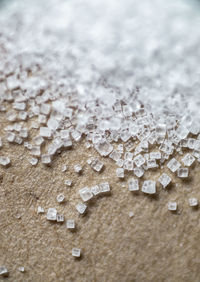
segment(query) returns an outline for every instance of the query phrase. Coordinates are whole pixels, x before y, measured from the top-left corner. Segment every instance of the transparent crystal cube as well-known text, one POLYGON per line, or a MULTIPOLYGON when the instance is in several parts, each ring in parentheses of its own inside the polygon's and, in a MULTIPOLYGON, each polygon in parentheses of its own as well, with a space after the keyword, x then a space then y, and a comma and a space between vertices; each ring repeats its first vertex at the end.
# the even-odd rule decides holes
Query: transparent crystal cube
POLYGON ((189 172, 188 168, 179 168, 177 173, 178 177, 183 178, 187 178, 189 174, 189 172))
POLYGON ((69 219, 68 221, 67 219, 66 227, 69 229, 75 229, 75 221, 73 219, 69 219))
POLYGON ((167 167, 173 172, 175 172, 180 168, 181 164, 174 158, 173 158, 168 162, 167 167))
POLYGON ((116 172, 117 177, 122 178, 124 178, 124 169, 122 168, 118 168, 117 167, 116 172))
POLYGON ((81 203, 80 203, 76 205, 76 207, 77 211, 81 214, 84 214, 87 208, 87 206, 85 204, 81 203))
POLYGON ((148 180, 144 181, 144 182, 142 186, 142 192, 144 193, 151 194, 155 194, 156 192, 156 182, 151 180, 148 180))
POLYGON ((80 257, 81 255, 81 249, 77 248, 73 248, 72 251, 72 256, 76 257, 80 257))
POLYGON ((138 191, 139 189, 139 184, 138 180, 134 178, 130 178, 128 181, 128 187, 129 191, 138 191))
POLYGON ((171 202, 171 200, 168 204, 168 210, 172 211, 176 211, 177 209, 177 203, 175 202, 171 202))
POLYGON ((189 198, 188 203, 189 201, 189 205, 192 207, 194 207, 198 206, 198 199, 193 197, 191 198, 189 198))
POLYGON ((57 210, 54 208, 49 208, 47 212, 47 217, 46 215, 47 220, 54 221, 58 220, 57 219, 57 210))
POLYGON ((181 160, 185 166, 190 166, 194 163, 195 159, 191 154, 187 153, 181 160))
POLYGON ((166 188, 170 183, 172 179, 165 173, 163 173, 159 178, 158 180, 161 184, 163 187, 164 188, 166 188))
POLYGON ((79 193, 83 201, 85 202, 89 200, 93 197, 93 195, 91 191, 88 187, 85 187, 81 189, 80 188, 79 193))

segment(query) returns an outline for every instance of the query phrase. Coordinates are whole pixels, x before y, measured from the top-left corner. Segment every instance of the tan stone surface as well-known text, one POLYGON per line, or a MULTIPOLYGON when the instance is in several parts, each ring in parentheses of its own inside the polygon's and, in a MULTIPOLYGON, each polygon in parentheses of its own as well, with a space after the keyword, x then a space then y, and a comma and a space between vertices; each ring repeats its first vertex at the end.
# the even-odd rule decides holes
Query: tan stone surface
MULTIPOLYGON (((6 281, 57 281, 96 282, 167 281, 200 281, 200 246, 199 233, 200 229, 199 214, 199 209, 191 209, 188 205, 188 198, 193 195, 200 199, 199 182, 199 165, 194 166, 189 181, 184 182, 176 179, 177 185, 172 185, 170 189, 165 190, 158 186, 158 195, 154 197, 145 196, 141 192, 137 194, 131 193, 122 185, 127 181, 119 181, 115 175, 115 165, 110 159, 103 159, 105 166, 104 171, 100 174, 93 171, 86 162, 89 156, 96 154, 93 149, 87 150, 78 143, 72 150, 63 152, 55 158, 51 167, 46 167, 40 164, 36 167, 32 167, 27 160, 29 156, 28 152, 21 146, 5 144, 0 154, 7 155, 11 158, 12 164, 9 168, 0 167, 0 265, 6 265, 10 273, 8 278, 0 278, 6 281), (97 198, 89 204, 87 215, 79 216, 74 206, 80 201, 78 190, 86 185, 92 186, 105 180, 109 182, 112 190, 111 195, 97 198), (75 233, 67 230, 65 224, 47 222, 45 215, 37 215, 37 208, 40 204, 46 210, 50 207, 55 207, 59 212, 64 214, 66 219, 74 218, 77 225, 75 233), (178 212, 173 214, 167 210, 167 202, 175 199, 179 205, 178 212), (83 250, 81 259, 74 259, 71 254, 72 247, 79 247, 83 250), (81 163, 84 167, 83 173, 80 177, 72 171, 75 163, 81 163), (56 197, 61 191, 66 195, 66 202, 62 204, 57 204, 56 197), (65 179, 73 179, 73 185, 70 189, 64 185, 65 179), (61 172, 62 164, 69 164, 68 172, 61 172), (25 267, 25 273, 20 273, 18 269, 21 265, 25 267), (129 211, 134 211, 134 218, 129 218, 129 211), (15 215, 21 215, 20 220, 15 215)), ((152 173, 146 176, 156 180, 160 172, 152 173)))

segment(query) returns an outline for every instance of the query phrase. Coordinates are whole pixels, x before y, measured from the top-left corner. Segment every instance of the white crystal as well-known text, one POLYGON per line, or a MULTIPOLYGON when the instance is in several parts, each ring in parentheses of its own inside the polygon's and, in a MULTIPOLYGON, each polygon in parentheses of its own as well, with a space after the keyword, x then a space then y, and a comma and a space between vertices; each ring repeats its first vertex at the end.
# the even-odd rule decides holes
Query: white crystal
POLYGON ((89 200, 93 197, 93 195, 91 191, 88 187, 85 187, 81 189, 80 188, 79 193, 83 201, 85 202, 89 200))
POLYGON ((0 148, 2 148, 2 144, 3 145, 1 137, 0 138, 0 148))
POLYGON ((189 201, 188 199, 189 204, 191 207, 195 207, 198 206, 198 199, 193 197, 194 198, 189 198, 189 201))
POLYGON ((155 194, 156 192, 156 182, 151 180, 147 180, 145 181, 144 182, 142 188, 142 192, 149 194, 155 194))
POLYGON ((51 162, 51 156, 47 154, 43 154, 41 157, 41 162, 44 164, 50 164, 51 162))
POLYGON ((0 164, 4 166, 6 166, 10 164, 10 158, 2 156, 0 156, 0 164))
POLYGON ((187 153, 181 160, 185 166, 190 166, 194 163, 195 159, 191 154, 187 153))
POLYGON ((81 249, 77 248, 73 248, 72 251, 72 256, 75 257, 80 257, 81 255, 81 249))
POLYGON ((110 191, 110 187, 108 182, 104 182, 100 184, 99 185, 100 191, 103 193, 109 192, 110 191))
POLYGON ((56 217, 57 222, 61 222, 60 223, 64 222, 65 218, 64 219, 64 215, 61 214, 57 214, 57 219, 56 217))
POLYGON ((65 180, 65 184, 68 186, 71 186, 72 185, 72 181, 70 180, 65 180))
POLYGON ((172 211, 176 211, 177 209, 177 203, 175 202, 169 202, 168 205, 168 210, 172 211))
POLYGON ((9 133, 8 131, 7 136, 6 138, 8 142, 14 142, 16 135, 14 133, 10 132, 9 133))
POLYGON ((171 180, 171 178, 165 173, 163 173, 159 178, 158 180, 161 184, 163 187, 164 188, 165 188, 170 184, 171 180))
POLYGON ((122 168, 118 168, 117 167, 116 172, 117 177, 122 178, 124 178, 124 169, 122 168))
POLYGON ((52 133, 50 129, 47 127, 40 127, 40 136, 50 138, 52 133))
POLYGON ((65 198, 64 193, 63 195, 62 193, 58 195, 57 198, 56 198, 58 203, 61 203, 65 201, 65 198))
POLYGON ((138 191, 139 189, 139 184, 138 180, 134 178, 130 178, 128 181, 128 187, 129 191, 138 191))
POLYGON ((71 133, 72 138, 77 142, 81 140, 82 134, 79 132, 75 130, 71 133))
POLYGON ((124 163, 123 168, 129 171, 133 170, 133 160, 124 160, 124 163))
POLYGON ((135 215, 134 214, 131 210, 129 213, 129 217, 131 218, 135 215))
POLYGON ((73 219, 69 219, 68 221, 67 219, 66 227, 69 229, 75 229, 75 221, 73 219))
POLYGON ((36 158, 30 158, 29 161, 32 166, 33 166, 37 165, 38 161, 38 159, 36 158))
POLYGON ((47 217, 46 215, 47 220, 54 221, 58 220, 57 219, 57 210, 54 208, 49 208, 47 212, 47 217))
POLYGON ((87 206, 85 204, 81 203, 80 203, 76 205, 76 207, 77 211, 81 214, 84 214, 87 208, 87 206))
POLYGON ((90 189, 93 194, 93 195, 97 195, 102 192, 101 191, 101 190, 99 186, 97 185, 93 186, 90 188, 90 189))
POLYGON ((76 164, 75 166, 74 164, 74 170, 76 173, 80 173, 82 170, 82 166, 80 164, 76 164))
POLYGON ((25 272, 25 268, 22 266, 17 269, 21 272, 25 272))
POLYGON ((178 177, 183 178, 187 178, 189 174, 189 172, 188 168, 179 168, 177 173, 178 177))
POLYGON ((66 172, 67 168, 67 166, 65 165, 63 165, 61 170, 62 172, 66 172))
POLYGON ((141 177, 144 175, 144 170, 140 167, 135 167, 137 168, 133 168, 135 169, 133 170, 135 175, 140 178, 141 177))
POLYGON ((98 172, 100 172, 102 169, 104 165, 103 162, 99 161, 99 160, 95 158, 93 159, 92 160, 91 165, 92 169, 98 172))
POLYGON ((41 154, 40 147, 38 146, 32 146, 31 150, 31 154, 35 156, 40 156, 41 154))
POLYGON ((0 278, 1 276, 5 276, 5 277, 9 275, 8 269, 4 266, 0 266, 0 278))
POLYGON ((133 159, 135 160, 133 160, 137 167, 141 167, 145 162, 145 158, 140 154, 133 159))
POLYGON ((109 142, 105 140, 101 140, 101 141, 96 144, 95 143, 95 148, 99 153, 102 156, 107 156, 112 152, 113 148, 113 147, 109 142))
POLYGON ((44 208, 43 208, 40 206, 38 206, 37 213, 39 214, 44 213, 44 208))
POLYGON ((175 172, 180 168, 181 164, 174 158, 173 158, 168 162, 167 167, 173 172, 175 172))

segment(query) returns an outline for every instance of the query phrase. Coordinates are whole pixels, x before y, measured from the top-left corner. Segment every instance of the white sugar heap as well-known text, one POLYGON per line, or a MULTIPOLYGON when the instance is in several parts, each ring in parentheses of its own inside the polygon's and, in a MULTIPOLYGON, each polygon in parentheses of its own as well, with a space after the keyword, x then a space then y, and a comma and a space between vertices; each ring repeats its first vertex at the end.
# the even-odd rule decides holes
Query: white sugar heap
MULTIPOLYGON (((33 165, 37 165, 37 158, 41 158, 42 163, 51 164, 52 156, 64 148, 70 149, 75 142, 85 139, 87 148, 94 147, 101 156, 110 156, 121 169, 116 174, 123 179, 123 170, 133 171, 136 176, 141 177, 147 169, 155 169, 171 157, 174 152, 182 153, 182 148, 192 150, 183 160, 183 165, 191 166, 195 158, 200 160, 200 119, 199 115, 200 97, 200 68, 198 63, 200 56, 199 42, 200 36, 200 14, 194 4, 181 0, 166 1, 162 0, 147 0, 103 1, 96 0, 88 1, 72 0, 66 1, 62 0, 26 1, 20 0, 4 4, 0 12, 0 110, 4 112, 9 123, 5 128, 7 142, 23 144, 33 157, 29 162, 33 165), (26 122, 31 120, 31 126, 37 133, 33 140, 26 142, 30 132, 26 122), (44 153, 41 147, 47 140, 49 145, 44 153), (149 152, 153 146, 156 152, 149 152)), ((167 168, 175 172, 181 165, 175 169, 172 159, 167 168)), ((104 164, 98 163, 92 168, 99 172, 104 164)), ((8 160, 1 157, 1 165, 8 165, 8 160)), ((1 139, 0 147, 4 147, 1 139)))

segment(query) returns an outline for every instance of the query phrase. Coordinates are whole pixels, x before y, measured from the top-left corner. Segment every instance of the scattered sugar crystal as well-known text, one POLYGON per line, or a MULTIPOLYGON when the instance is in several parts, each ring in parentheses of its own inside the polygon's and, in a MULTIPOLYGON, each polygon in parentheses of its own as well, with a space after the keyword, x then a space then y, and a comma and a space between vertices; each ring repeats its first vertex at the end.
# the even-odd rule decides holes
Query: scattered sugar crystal
POLYGON ((158 180, 161 184, 163 187, 164 188, 165 188, 170 184, 171 180, 171 178, 165 173, 163 173, 159 178, 158 180))
POLYGON ((190 166, 194 163, 195 159, 192 155, 188 153, 188 154, 185 155, 181 160, 185 166, 190 166))
POLYGON ((104 193, 105 193, 110 191, 110 187, 108 182, 104 182, 100 184, 99 183, 100 191, 104 193))
POLYGON ((99 186, 97 185, 93 186, 92 185, 91 189, 90 189, 93 194, 93 195, 97 195, 102 192, 101 191, 101 190, 99 186))
POLYGON ((93 195, 91 191, 88 187, 85 187, 81 189, 80 188, 79 193, 83 201, 85 202, 89 200, 93 197, 93 195))
POLYGON ((44 164, 50 164, 51 162, 51 156, 47 154, 43 154, 41 157, 41 162, 44 164))
POLYGON ((8 269, 4 266, 0 266, 0 277, 3 276, 4 277, 5 275, 5 277, 9 275, 8 269))
POLYGON ((16 137, 14 141, 15 143, 19 144, 19 145, 23 143, 23 139, 21 137, 17 136, 16 137))
POLYGON ((117 167, 116 172, 117 177, 122 178, 124 178, 124 169, 122 168, 118 168, 117 167))
POLYGON ((188 134, 189 134, 189 130, 183 125, 181 125, 177 128, 176 132, 177 136, 181 139, 183 139, 187 138, 188 134))
POLYGON ((64 219, 64 215, 60 214, 57 214, 57 220, 56 218, 57 222, 61 222, 59 223, 64 222, 65 218, 64 219))
POLYGON ((22 266, 17 269, 21 272, 25 272, 25 268, 22 266))
POLYGON ((124 163, 123 168, 129 171, 133 170, 133 160, 124 160, 124 163))
POLYGON ((72 251, 72 256, 75 257, 80 257, 81 255, 81 249, 75 248, 73 248, 72 251))
POLYGON ((131 210, 129 213, 129 217, 131 218, 135 215, 134 214, 131 210))
POLYGON ((41 154, 40 147, 38 146, 32 146, 30 147, 31 151, 31 154, 35 156, 40 156, 41 154))
POLYGON ((150 168, 157 168, 158 166, 155 159, 151 159, 147 161, 147 166, 148 170, 150 168))
POLYGON ((131 160, 133 159, 133 153, 127 152, 124 154, 124 159, 131 160))
POLYGON ((26 107, 26 104, 24 103, 19 103, 17 102, 13 104, 13 108, 17 110, 24 111, 26 107))
POLYGON ((24 128, 25 129, 21 129, 19 133, 19 136, 23 138, 27 138, 28 136, 28 130, 24 128))
POLYGON ((73 219, 69 219, 68 221, 67 219, 66 227, 69 229, 75 229, 75 221, 73 219))
POLYGON ((99 153, 102 156, 107 156, 112 152, 113 148, 113 146, 106 140, 101 140, 101 141, 96 144, 95 143, 95 148, 99 153))
POLYGON ((77 211, 81 214, 84 214, 87 208, 87 206, 85 204, 81 203, 80 203, 76 205, 76 207, 77 211))
POLYGON ((175 202, 169 202, 168 205, 168 210, 172 211, 176 211, 177 209, 177 203, 175 202))
POLYGON ((144 182, 142 188, 142 192, 149 194, 155 194, 156 192, 156 182, 151 180, 147 180, 145 181, 144 182))
POLYGON ((11 132, 8 132, 6 138, 8 142, 14 142, 16 136, 15 133, 11 132))
POLYGON ((71 186, 72 185, 72 181, 70 180, 65 180, 65 184, 68 186, 71 186))
POLYGON ((26 120, 28 115, 27 112, 23 111, 20 111, 18 115, 19 119, 24 121, 25 120, 26 120))
POLYGON ((80 173, 82 170, 82 166, 80 164, 76 164, 75 166, 74 164, 74 170, 76 173, 80 173))
POLYGON ((47 217, 46 215, 47 220, 54 221, 58 220, 57 219, 57 210, 54 208, 49 208, 47 212, 47 217))
POLYGON ((81 140, 82 135, 81 132, 74 130, 71 134, 72 138, 77 142, 81 140))
POLYGON ((118 161, 117 159, 116 165, 120 167, 123 167, 124 163, 124 160, 120 159, 118 161))
POLYGON ((119 144, 117 147, 117 151, 122 154, 124 151, 123 144, 119 144))
POLYGON ((39 214, 44 213, 44 208, 43 208, 40 206, 38 206, 37 213, 39 214))
POLYGON ((166 125, 164 124, 158 124, 156 127, 156 135, 158 136, 165 137, 166 133, 166 125))
POLYGON ((65 165, 63 165, 61 170, 62 172, 66 172, 67 168, 67 166, 65 165))
POLYGON ((40 127, 40 136, 50 138, 52 134, 51 130, 47 127, 40 127))
POLYGON ((38 116, 38 123, 42 124, 46 124, 47 120, 46 116, 41 114, 38 116))
POLYGON ((118 161, 121 157, 122 154, 118 151, 117 150, 113 150, 109 156, 109 157, 115 161, 118 161))
POLYGON ((37 165, 38 161, 38 159, 36 158, 30 158, 29 161, 32 166, 33 166, 37 165))
POLYGON ((0 138, 0 148, 2 148, 2 144, 3 145, 1 137, 0 138))
POLYGON ((168 162, 167 167, 173 172, 175 172, 180 168, 181 164, 174 158, 173 158, 168 162))
POLYGON ((40 112, 45 115, 48 115, 50 112, 51 108, 52 107, 48 104, 43 103, 40 108, 40 112))
POLYGON ((189 201, 188 199, 189 204, 191 207, 195 207, 198 206, 198 199, 193 197, 194 198, 189 198, 189 201))
POLYGON ((7 120, 11 121, 15 121, 17 118, 17 114, 15 112, 11 111, 9 112, 7 112, 7 120))
POLYGON ((179 168, 177 173, 178 177, 183 178, 187 178, 189 174, 189 172, 188 168, 179 168))
POLYGON ((151 152, 150 155, 150 159, 159 159, 157 160, 161 159, 161 153, 159 152, 151 152))
POLYGON ((135 175, 140 178, 141 177, 144 175, 144 169, 140 167, 135 167, 137 168, 133 168, 135 169, 133 170, 135 175))
POLYGON ((64 139, 69 139, 69 130, 61 130, 60 133, 61 138, 64 139))
POLYGON ((91 163, 91 165, 92 169, 98 172, 100 172, 102 169, 104 165, 103 162, 102 162, 97 159, 93 159, 91 163))
MULTIPOLYGON (((59 122, 55 119, 51 117, 50 117, 47 123, 47 126, 48 128, 51 132, 57 130, 57 129, 59 126, 59 122)), ((46 123, 46 116, 44 116, 45 118, 43 123, 46 123)), ((48 137, 47 135, 46 137, 48 137)))
POLYGON ((61 203, 65 201, 65 198, 64 193, 63 195, 62 193, 58 195, 57 198, 56 198, 58 203, 61 203))
POLYGON ((134 178, 130 178, 128 181, 128 187, 129 191, 138 191, 139 189, 139 184, 138 180, 134 178))
POLYGON ((0 164, 4 166, 6 166, 10 164, 10 159, 8 157, 0 156, 0 164))

